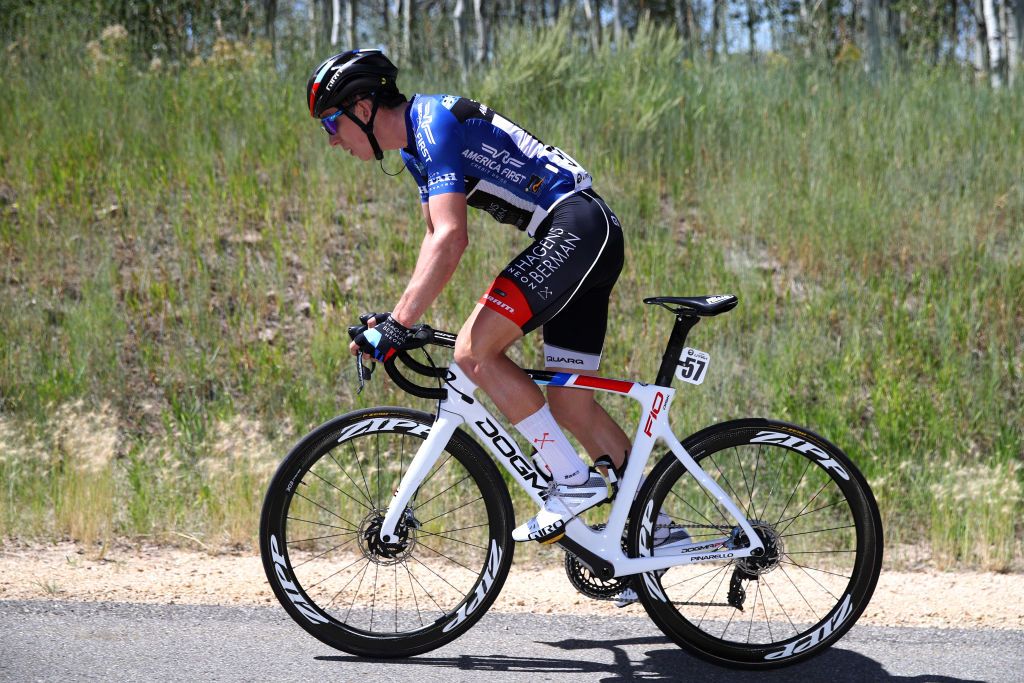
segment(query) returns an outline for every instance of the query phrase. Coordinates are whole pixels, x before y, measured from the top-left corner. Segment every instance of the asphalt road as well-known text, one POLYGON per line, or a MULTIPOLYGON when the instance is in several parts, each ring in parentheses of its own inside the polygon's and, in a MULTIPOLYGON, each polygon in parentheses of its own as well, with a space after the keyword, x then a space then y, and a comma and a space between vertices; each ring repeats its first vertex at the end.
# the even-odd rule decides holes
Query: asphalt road
POLYGON ((109 681, 241 681, 314 680, 378 682, 399 680, 420 683, 470 681, 580 681, 670 680, 711 682, 738 681, 898 681, 903 682, 1024 681, 1024 632, 856 627, 830 651, 807 663, 772 672, 753 673, 723 669, 691 657, 670 643, 639 611, 614 618, 533 615, 487 614, 468 634, 439 650, 406 660, 378 661, 361 659, 328 648, 306 634, 277 607, 156 606, 109 603, 29 602, 0 602, 0 681, 104 680, 109 681))

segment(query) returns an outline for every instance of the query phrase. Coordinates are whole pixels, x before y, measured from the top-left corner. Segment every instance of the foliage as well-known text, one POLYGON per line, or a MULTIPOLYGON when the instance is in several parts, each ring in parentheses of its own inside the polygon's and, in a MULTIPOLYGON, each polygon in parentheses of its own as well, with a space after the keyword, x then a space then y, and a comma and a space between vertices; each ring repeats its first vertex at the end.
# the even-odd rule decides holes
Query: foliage
MULTIPOLYGON (((682 388, 673 419, 682 434, 722 419, 758 413, 806 424, 841 444, 864 469, 879 495, 892 547, 930 542, 937 558, 1004 568, 1020 557, 1020 488, 1024 435, 1020 291, 1024 291, 1024 151, 1020 146, 1024 92, 978 89, 957 69, 906 68, 877 85, 857 70, 793 58, 752 66, 745 58, 709 63, 683 59, 678 37, 642 23, 628 46, 591 55, 557 28, 538 36, 531 54, 504 52, 458 87, 444 68, 402 72, 406 90, 472 94, 569 152, 589 169, 628 233, 628 266, 616 289, 604 366, 608 375, 652 379, 670 320, 638 304, 642 296, 732 291, 741 297, 739 309, 696 328, 692 342, 714 358, 708 381, 699 389, 682 388), (975 482, 969 505, 957 506, 954 472, 975 482)), ((200 66, 150 70, 147 64, 65 59, 84 45, 55 45, 47 56, 23 46, 0 69, 0 354, 0 535, 99 537, 177 532, 226 543, 252 542, 259 499, 275 460, 306 429, 348 408, 407 400, 379 376, 357 397, 344 329, 358 313, 394 302, 415 262, 421 220, 412 183, 330 152, 300 104, 308 63, 286 72, 253 45, 253 58, 205 59, 200 66), (113 461, 83 469, 83 448, 54 425, 68 405, 75 424, 102 414, 100 435, 116 430, 113 461), (59 63, 66 107, 40 106, 38 89, 59 63), (256 436, 250 460, 222 444, 231 432, 256 436)), ((470 252, 430 315, 435 326, 456 330, 484 286, 523 242, 521 236, 474 215, 470 252)), ((513 351, 528 366, 540 362, 535 339, 513 351)), ((637 419, 633 406, 609 404, 623 423, 637 419)), ((43 45, 47 36, 31 34, 23 45, 43 45)))

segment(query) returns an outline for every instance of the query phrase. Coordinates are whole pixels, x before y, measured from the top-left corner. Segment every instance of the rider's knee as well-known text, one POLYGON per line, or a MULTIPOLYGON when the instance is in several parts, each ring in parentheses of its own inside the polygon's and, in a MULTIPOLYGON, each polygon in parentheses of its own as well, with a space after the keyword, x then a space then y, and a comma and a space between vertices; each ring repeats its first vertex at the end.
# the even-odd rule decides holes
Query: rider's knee
POLYGON ((476 346, 472 342, 469 336, 464 337, 460 335, 457 340, 454 350, 454 359, 458 366, 468 377, 471 381, 475 381, 482 373, 487 364, 488 357, 476 346))

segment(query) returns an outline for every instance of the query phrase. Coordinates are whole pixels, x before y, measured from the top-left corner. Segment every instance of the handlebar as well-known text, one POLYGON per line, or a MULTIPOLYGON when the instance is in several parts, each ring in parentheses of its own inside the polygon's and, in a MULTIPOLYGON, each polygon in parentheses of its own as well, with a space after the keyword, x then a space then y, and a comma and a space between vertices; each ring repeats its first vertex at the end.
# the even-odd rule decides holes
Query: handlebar
MULTIPOLYGON (((414 383, 405 376, 398 367, 396 361, 399 360, 414 373, 436 379, 444 378, 448 371, 447 367, 434 367, 423 364, 411 357, 408 351, 430 345, 453 348, 456 340, 456 334, 433 329, 424 323, 411 328, 413 332, 410 345, 382 364, 386 372, 399 388, 412 395, 431 400, 441 400, 447 397, 447 390, 439 387, 428 387, 414 383)), ((366 329, 364 320, 364 326, 355 326, 348 328, 349 335, 353 338, 366 329)), ((368 377, 372 370, 364 369, 368 377)), ((361 365, 361 357, 356 361, 361 365)))

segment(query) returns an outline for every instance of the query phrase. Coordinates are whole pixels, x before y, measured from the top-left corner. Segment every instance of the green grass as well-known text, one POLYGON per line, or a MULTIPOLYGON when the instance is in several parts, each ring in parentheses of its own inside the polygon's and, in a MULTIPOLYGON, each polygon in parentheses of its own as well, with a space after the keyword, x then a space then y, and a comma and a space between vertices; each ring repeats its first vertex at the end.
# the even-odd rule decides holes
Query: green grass
MULTIPOLYGON (((903 546, 929 545, 935 561, 1006 569, 1021 560, 1022 411, 1024 248, 1024 90, 992 92, 955 71, 907 69, 874 86, 856 67, 833 68, 776 58, 763 62, 685 63, 669 34, 644 28, 630 50, 587 56, 558 29, 531 38, 535 49, 504 54, 463 84, 414 72, 402 72, 405 90, 470 94, 574 155, 590 171, 627 232, 627 266, 614 295, 604 374, 652 380, 671 321, 666 313, 640 305, 642 296, 735 292, 740 308, 695 328, 691 343, 713 355, 705 385, 681 390, 672 418, 682 434, 723 419, 757 414, 803 423, 844 447, 873 483, 897 563, 903 546)), ((422 229, 413 182, 331 151, 300 103, 306 72, 279 73, 260 54, 242 54, 181 70, 151 72, 15 50, 0 56, 0 432, 0 536, 102 538, 180 533, 214 544, 252 544, 261 497, 275 460, 309 427, 348 409, 381 403, 412 403, 379 377, 357 397, 345 329, 361 311, 391 307, 412 269, 422 229), (59 414, 73 425, 105 415, 97 434, 115 434, 110 459, 84 474, 81 447, 69 449, 59 414), (69 106, 41 106, 38 85, 45 69, 58 69, 69 106), (256 456, 240 459, 225 444, 241 416, 256 456)), ((457 329, 490 279, 523 244, 521 235, 474 214, 469 254, 428 317, 439 328, 457 329)), ((527 365, 539 364, 536 339, 514 352, 527 365)), ((623 422, 637 419, 634 405, 609 404, 623 422)))

